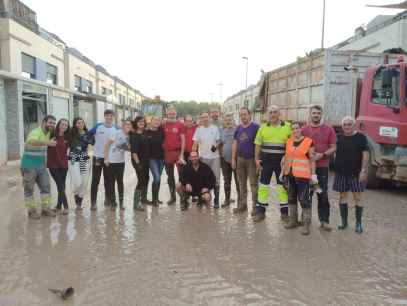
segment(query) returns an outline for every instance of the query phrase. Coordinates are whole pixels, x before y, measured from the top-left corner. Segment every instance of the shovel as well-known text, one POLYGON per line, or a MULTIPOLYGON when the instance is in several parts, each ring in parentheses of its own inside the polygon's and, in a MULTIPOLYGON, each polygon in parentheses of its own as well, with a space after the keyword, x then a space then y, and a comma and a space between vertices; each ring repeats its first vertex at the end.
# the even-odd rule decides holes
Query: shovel
POLYGON ((74 293, 74 288, 72 287, 68 287, 68 288, 60 290, 58 289, 47 289, 51 292, 55 294, 60 296, 63 300, 65 300, 71 297, 74 293))

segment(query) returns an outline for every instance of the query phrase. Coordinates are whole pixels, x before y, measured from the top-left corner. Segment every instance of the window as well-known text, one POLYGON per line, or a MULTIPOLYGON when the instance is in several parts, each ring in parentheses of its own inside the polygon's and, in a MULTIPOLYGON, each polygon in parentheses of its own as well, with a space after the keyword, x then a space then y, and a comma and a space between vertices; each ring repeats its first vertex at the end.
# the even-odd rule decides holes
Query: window
POLYGON ((57 67, 47 63, 46 80, 47 83, 50 84, 57 85, 57 67))
POLYGON ((22 53, 22 76, 28 78, 34 79, 36 78, 36 74, 35 63, 36 59, 35 58, 24 53, 22 53))
POLYGON ((112 94, 112 90, 105 87, 102 87, 102 95, 107 96, 113 95, 112 94))
POLYGON ((124 105, 126 103, 126 99, 124 95, 120 94, 118 95, 119 97, 119 104, 124 105))
POLYGON ((384 69, 379 69, 376 74, 373 80, 372 99, 372 103, 378 104, 394 106, 399 106, 400 90, 400 72, 398 68, 394 68, 390 71, 392 71, 392 85, 389 89, 393 95, 391 99, 386 98, 387 90, 383 90, 382 84, 384 69))
POLYGON ((81 91, 81 77, 80 77, 76 75, 74 77, 74 84, 75 82, 74 86, 76 91, 81 91))
POLYGON ((93 93, 93 83, 90 81, 86 81, 86 85, 84 91, 88 93, 93 93))

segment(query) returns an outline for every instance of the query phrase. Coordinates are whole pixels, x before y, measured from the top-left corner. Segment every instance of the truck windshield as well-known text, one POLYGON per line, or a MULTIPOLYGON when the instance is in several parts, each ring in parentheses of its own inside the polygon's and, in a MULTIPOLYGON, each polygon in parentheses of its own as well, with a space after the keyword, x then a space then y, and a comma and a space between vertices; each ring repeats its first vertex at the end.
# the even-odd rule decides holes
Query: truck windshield
POLYGON ((384 69, 379 69, 376 73, 373 82, 372 102, 376 104, 381 104, 390 106, 395 107, 399 107, 400 93, 400 70, 394 67, 392 77, 392 87, 391 85, 392 96, 390 100, 386 95, 386 90, 384 90, 382 85, 384 69))

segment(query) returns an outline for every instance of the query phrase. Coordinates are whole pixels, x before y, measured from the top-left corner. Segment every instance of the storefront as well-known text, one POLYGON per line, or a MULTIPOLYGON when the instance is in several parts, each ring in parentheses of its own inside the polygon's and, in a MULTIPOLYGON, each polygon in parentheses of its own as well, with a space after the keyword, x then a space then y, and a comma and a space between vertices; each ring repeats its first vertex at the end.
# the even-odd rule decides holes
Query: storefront
POLYGON ((73 118, 72 110, 71 108, 70 101, 70 97, 69 93, 54 89, 51 89, 51 94, 49 97, 49 113, 55 116, 57 120, 64 119, 68 119, 68 121, 72 122, 73 118))

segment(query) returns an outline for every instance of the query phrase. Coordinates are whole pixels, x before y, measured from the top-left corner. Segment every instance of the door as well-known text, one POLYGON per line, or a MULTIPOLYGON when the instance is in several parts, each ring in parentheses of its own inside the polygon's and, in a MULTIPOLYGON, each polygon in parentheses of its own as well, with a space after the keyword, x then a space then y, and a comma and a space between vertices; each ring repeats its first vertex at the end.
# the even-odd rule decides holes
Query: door
POLYGON ((23 99, 23 107, 24 135, 24 139, 25 141, 30 131, 40 126, 43 119, 46 115, 46 103, 44 102, 35 101, 28 99, 23 99))

